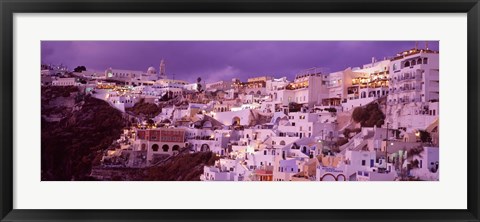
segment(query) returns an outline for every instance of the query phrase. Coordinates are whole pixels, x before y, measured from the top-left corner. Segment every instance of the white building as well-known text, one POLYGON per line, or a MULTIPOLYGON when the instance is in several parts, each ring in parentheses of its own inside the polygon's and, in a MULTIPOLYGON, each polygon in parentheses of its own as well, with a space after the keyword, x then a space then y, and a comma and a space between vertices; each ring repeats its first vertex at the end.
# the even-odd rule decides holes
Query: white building
POLYGON ((209 83, 207 83, 206 86, 205 85, 207 91, 216 91, 220 90, 224 91, 228 90, 232 88, 233 81, 226 81, 222 80, 220 81, 209 83))
POLYGON ((391 61, 390 67, 389 88, 387 117, 389 117, 388 122, 392 123, 394 128, 405 127, 410 131, 420 128, 426 128, 439 114, 438 106, 439 98, 439 52, 427 49, 412 49, 398 54, 391 61), (429 121, 424 121, 426 119, 429 121))
POLYGON ((73 86, 78 85, 75 80, 75 78, 58 78, 54 80, 53 80, 51 84, 53 86, 73 86))
POLYGON ((410 175, 417 178, 421 180, 435 181, 439 181, 439 147, 423 147, 423 151, 418 155, 413 156, 410 164, 415 166, 410 171, 410 175))
POLYGON ((413 102, 429 102, 438 101, 439 97, 439 54, 438 52, 426 49, 412 49, 398 54, 391 60, 390 69, 390 93, 387 101, 391 104, 403 104, 413 102))
POLYGON ((346 69, 341 71, 330 73, 324 76, 325 85, 328 91, 328 95, 324 98, 322 100, 320 104, 328 106, 340 106, 342 102, 346 101, 348 91, 347 88, 352 85, 352 78, 356 76, 350 67, 346 69))
POLYGON ((305 71, 301 74, 297 75, 293 83, 291 83, 287 86, 287 90, 293 91, 293 95, 286 95, 282 98, 289 102, 293 102, 304 105, 310 107, 321 103, 323 99, 328 97, 328 90, 326 86, 326 82, 324 81, 325 75, 322 74, 314 69, 311 71, 305 71))
POLYGON ((146 72, 142 71, 130 70, 117 69, 109 68, 105 71, 105 78, 108 80, 112 80, 122 82, 125 84, 138 86, 139 85, 153 85, 156 80, 162 79, 166 79, 165 67, 165 63, 163 58, 160 63, 159 72, 153 67, 149 67, 146 72))
POLYGON ((386 97, 389 92, 389 80, 388 82, 389 74, 389 70, 390 60, 375 61, 375 58, 372 58, 372 63, 366 64, 361 68, 353 70, 353 78, 349 79, 349 85, 347 85, 347 89, 346 98, 342 104, 344 110, 349 110, 361 106, 365 105, 369 103, 382 97, 386 97))

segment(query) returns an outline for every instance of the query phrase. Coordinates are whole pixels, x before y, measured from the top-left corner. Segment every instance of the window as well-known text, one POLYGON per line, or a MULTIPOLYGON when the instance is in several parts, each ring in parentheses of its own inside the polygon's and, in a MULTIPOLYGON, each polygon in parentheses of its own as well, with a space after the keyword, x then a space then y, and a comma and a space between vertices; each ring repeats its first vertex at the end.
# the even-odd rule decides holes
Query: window
POLYGON ((424 58, 423 60, 423 64, 428 64, 428 58, 424 58))
POLYGON ((162 146, 162 150, 165 152, 168 152, 169 148, 170 147, 166 144, 162 146))
POLYGON ((365 160, 362 160, 362 166, 365 166, 366 162, 365 160))
POLYGON ((178 151, 180 147, 178 145, 174 145, 172 149, 172 151, 178 151))
POLYGON ((152 144, 152 150, 155 152, 157 152, 159 148, 158 144, 154 144, 153 146, 152 144))

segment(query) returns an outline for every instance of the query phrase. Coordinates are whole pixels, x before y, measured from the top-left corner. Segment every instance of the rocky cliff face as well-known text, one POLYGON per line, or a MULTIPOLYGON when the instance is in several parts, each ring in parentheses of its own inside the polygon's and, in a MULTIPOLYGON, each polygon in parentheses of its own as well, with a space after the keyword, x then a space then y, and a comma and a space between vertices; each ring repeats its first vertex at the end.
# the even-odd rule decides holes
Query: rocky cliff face
POLYGON ((190 153, 186 152, 175 156, 174 156, 167 161, 161 163, 161 164, 145 168, 107 168, 95 167, 93 171, 96 176, 101 176, 100 180, 129 181, 199 181, 203 170, 204 166, 210 166, 214 165, 215 161, 219 159, 213 152, 204 152, 190 153))
POLYGON ((41 162, 42 170, 41 174, 42 180, 88 180, 92 164, 100 158, 103 150, 107 149, 112 142, 120 137, 121 132, 126 123, 123 118, 121 112, 111 107, 105 102, 89 96, 82 95, 76 88, 58 87, 43 87, 42 92, 41 154, 41 162))

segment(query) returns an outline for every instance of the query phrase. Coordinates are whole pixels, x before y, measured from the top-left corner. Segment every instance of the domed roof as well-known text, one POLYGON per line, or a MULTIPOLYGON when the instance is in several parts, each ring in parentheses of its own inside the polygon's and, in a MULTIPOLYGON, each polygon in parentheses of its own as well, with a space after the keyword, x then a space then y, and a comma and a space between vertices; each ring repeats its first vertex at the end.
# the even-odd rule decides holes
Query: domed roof
POLYGON ((148 72, 156 72, 156 69, 153 67, 149 67, 147 71, 148 72))

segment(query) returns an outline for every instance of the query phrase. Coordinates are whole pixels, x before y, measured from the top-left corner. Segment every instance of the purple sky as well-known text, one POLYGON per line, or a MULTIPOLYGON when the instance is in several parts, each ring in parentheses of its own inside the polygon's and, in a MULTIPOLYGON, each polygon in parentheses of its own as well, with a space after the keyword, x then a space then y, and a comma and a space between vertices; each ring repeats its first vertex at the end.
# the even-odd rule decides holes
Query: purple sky
MULTIPOLYGON (((279 77, 287 76, 291 80, 299 71, 313 67, 320 67, 326 72, 340 71, 346 68, 359 66, 371 62, 371 57, 375 57, 379 60, 385 57, 390 58, 400 51, 415 48, 415 41, 41 41, 41 53, 42 63, 58 64, 63 63, 72 69, 77 66, 84 65, 90 70, 102 71, 110 67, 117 69, 142 70, 146 71, 148 67, 152 66, 158 69, 160 61, 163 57, 166 62, 166 72, 170 79, 174 73, 176 79, 193 81, 200 76, 206 81, 227 80, 236 77, 245 80, 249 77, 264 75, 279 77)), ((429 49, 439 50, 439 41, 429 41, 429 49)), ((419 49, 425 47, 425 41, 417 41, 419 49)))

